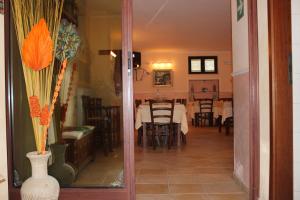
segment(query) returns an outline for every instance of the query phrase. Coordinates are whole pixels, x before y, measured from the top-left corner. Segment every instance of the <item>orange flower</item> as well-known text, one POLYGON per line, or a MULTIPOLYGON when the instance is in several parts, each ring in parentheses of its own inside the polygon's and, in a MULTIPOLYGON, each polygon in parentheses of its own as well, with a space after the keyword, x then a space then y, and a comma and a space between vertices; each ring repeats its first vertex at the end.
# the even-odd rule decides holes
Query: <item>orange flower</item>
POLYGON ((24 41, 22 49, 22 58, 25 65, 30 68, 36 71, 38 71, 45 68, 49 66, 52 60, 53 52, 53 44, 48 27, 45 20, 43 18, 35 25, 34 25, 24 41))
POLYGON ((29 97, 30 113, 32 118, 36 117, 40 117, 40 113, 41 111, 39 102, 39 98, 36 96, 32 96, 30 97, 29 97))
POLYGON ((43 107, 42 110, 41 114, 40 115, 40 124, 44 126, 48 126, 49 124, 49 114, 50 116, 48 105, 47 105, 43 107))

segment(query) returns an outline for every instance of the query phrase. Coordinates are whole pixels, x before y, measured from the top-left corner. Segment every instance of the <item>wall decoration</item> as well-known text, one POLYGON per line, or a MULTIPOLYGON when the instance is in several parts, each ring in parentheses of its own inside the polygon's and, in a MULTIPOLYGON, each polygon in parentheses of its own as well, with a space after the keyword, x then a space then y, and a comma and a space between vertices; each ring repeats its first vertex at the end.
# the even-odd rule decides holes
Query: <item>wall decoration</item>
POLYGON ((57 47, 55 57, 61 61, 65 59, 72 60, 76 55, 81 41, 75 25, 69 22, 65 19, 62 19, 60 25, 57 41, 57 47))
POLYGON ((239 21, 244 15, 244 0, 237 0, 237 20, 239 21))
POLYGON ((213 99, 217 99, 219 96, 219 80, 217 79, 214 79, 210 80, 190 80, 189 83, 189 96, 191 101, 193 101, 196 99, 208 99, 206 98, 213 99))
POLYGON ((172 70, 154 70, 153 73, 153 86, 160 87, 171 87, 173 84, 172 70))
POLYGON ((0 14, 4 14, 4 0, 0 0, 0 14))

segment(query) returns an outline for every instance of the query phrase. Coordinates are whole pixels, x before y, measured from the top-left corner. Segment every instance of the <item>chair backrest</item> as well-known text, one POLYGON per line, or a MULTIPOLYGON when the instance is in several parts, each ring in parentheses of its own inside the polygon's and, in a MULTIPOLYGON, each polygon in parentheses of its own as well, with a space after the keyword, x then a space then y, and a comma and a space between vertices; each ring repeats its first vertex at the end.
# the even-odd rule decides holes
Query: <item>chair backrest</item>
POLYGON ((187 99, 176 99, 176 103, 178 103, 182 104, 186 106, 187 104, 187 99))
POLYGON ((234 104, 233 102, 233 98, 219 98, 220 101, 223 101, 223 103, 230 103, 233 109, 234 104))
POLYGON ((198 102, 199 100, 200 113, 210 113, 212 112, 213 104, 213 99, 199 99, 198 102))
POLYGON ((102 99, 100 98, 92 98, 88 96, 83 95, 82 98, 82 103, 84 115, 84 124, 87 125, 97 125, 96 122, 95 118, 101 118, 102 114, 102 99))
POLYGON ((88 113, 88 118, 101 117, 102 115, 102 99, 100 98, 89 98, 88 112, 87 115, 88 113))
POLYGON ((233 98, 220 98, 217 100, 222 101, 229 101, 233 102, 233 98))
POLYGON ((151 100, 149 101, 150 105, 151 123, 153 124, 155 123, 155 119, 160 119, 158 118, 165 119, 169 119, 169 123, 172 124, 173 122, 174 109, 175 105, 175 101, 173 100, 165 100, 159 101, 155 100, 151 100))
POLYGON ((84 122, 82 123, 86 124, 87 123, 88 113, 89 100, 89 96, 82 95, 82 100, 83 116, 83 120, 84 122))
POLYGON ((136 99, 135 102, 135 107, 138 108, 140 104, 141 105, 142 104, 142 100, 140 99, 136 99))

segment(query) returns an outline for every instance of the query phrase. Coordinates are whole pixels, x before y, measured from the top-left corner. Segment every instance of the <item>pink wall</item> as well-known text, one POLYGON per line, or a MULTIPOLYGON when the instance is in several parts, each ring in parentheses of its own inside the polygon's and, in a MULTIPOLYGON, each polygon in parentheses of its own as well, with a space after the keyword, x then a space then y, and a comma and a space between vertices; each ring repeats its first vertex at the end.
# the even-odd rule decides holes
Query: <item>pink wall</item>
POLYGON ((249 73, 245 73, 235 76, 234 77, 234 93, 234 135, 234 173, 247 188, 249 187, 249 128, 249 73))
MULTIPOLYGON (((232 60, 230 51, 206 52, 201 51, 195 52, 162 52, 158 51, 144 52, 142 50, 142 68, 146 70, 151 74, 145 75, 142 81, 138 81, 134 80, 134 92, 135 98, 142 99, 155 97, 158 88, 159 90, 159 94, 165 97, 172 98, 188 98, 189 84, 189 80, 200 80, 219 79, 219 88, 221 95, 226 96, 232 96, 232 75, 231 77, 232 69, 232 60), (188 56, 205 56, 207 55, 218 56, 218 67, 219 74, 203 75, 188 75, 188 56), (153 72, 152 63, 155 62, 169 62, 173 63, 173 68, 174 82, 173 87, 161 88, 153 87, 152 82, 152 70, 153 72)), ((140 70, 138 73, 138 79, 141 77, 142 73, 140 70)))

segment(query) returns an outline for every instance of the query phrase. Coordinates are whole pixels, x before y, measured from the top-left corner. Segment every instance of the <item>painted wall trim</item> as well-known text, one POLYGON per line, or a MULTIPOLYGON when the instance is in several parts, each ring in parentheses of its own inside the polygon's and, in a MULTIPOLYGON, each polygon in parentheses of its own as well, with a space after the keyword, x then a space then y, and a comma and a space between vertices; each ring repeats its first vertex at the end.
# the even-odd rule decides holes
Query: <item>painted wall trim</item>
POLYGON ((238 75, 243 75, 249 73, 249 68, 245 68, 243 69, 237 70, 231 74, 233 77, 240 76, 238 75))

